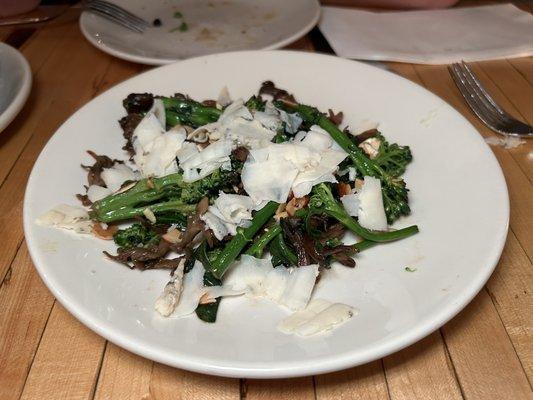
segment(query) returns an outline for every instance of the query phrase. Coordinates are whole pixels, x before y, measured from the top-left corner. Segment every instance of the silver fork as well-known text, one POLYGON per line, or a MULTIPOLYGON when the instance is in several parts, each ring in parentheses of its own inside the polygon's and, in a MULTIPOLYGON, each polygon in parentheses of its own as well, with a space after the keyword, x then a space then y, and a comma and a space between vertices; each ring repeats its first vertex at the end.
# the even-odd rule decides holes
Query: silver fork
POLYGON ((472 110, 485 125, 494 131, 503 135, 515 136, 523 138, 533 137, 533 127, 514 118, 499 106, 482 85, 471 69, 465 62, 459 63, 455 63, 448 67, 450 73, 459 90, 472 110))
POLYGON ((143 33, 146 28, 150 26, 148 22, 117 5, 104 0, 92 0, 85 2, 84 7, 85 10, 92 12, 101 16, 126 28, 138 33, 143 33))

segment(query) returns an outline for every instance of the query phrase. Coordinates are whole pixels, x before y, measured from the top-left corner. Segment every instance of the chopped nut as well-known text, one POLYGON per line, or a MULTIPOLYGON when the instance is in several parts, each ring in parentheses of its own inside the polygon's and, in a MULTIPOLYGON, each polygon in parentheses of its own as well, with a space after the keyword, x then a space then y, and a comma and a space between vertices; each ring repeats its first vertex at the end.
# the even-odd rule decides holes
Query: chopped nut
POLYGON ((148 178, 146 184, 147 182, 147 187, 151 189, 153 189, 155 186, 153 180, 150 178, 148 178))
POLYGON ((309 200, 310 199, 306 196, 305 196, 301 198, 297 198, 293 197, 287 204, 285 208, 286 211, 289 216, 294 216, 295 212, 303 208, 308 204, 309 200))
POLYGON ((182 236, 182 232, 174 228, 174 229, 169 230, 166 234, 162 235, 162 238, 168 242, 173 244, 177 243, 181 240, 182 236))
POLYGON ((92 228, 92 233, 97 237, 101 239, 107 240, 111 240, 113 239, 113 235, 118 231, 118 226, 109 226, 105 228, 99 223, 95 223, 92 228))
POLYGON ((288 214, 285 210, 286 206, 286 203, 281 203, 278 207, 274 216, 275 220, 279 222, 280 219, 288 216, 288 214))
POLYGON ((157 223, 156 222, 156 217, 152 210, 149 208, 145 208, 143 211, 143 215, 153 224, 157 223))
POLYGON ((371 159, 375 158, 378 155, 380 146, 381 146, 381 140, 378 138, 374 137, 370 137, 359 144, 359 146, 367 156, 371 159))
POLYGON ((200 299, 199 302, 199 304, 208 304, 216 302, 216 299, 214 298, 209 297, 209 295, 208 293, 204 293, 200 299))
POLYGON ((361 179, 356 179, 355 182, 355 188, 357 191, 361 190, 362 187, 364 183, 365 182, 361 179))
POLYGON ((338 192, 340 197, 351 194, 352 193, 352 189, 350 185, 346 183, 340 182, 337 185, 338 192))

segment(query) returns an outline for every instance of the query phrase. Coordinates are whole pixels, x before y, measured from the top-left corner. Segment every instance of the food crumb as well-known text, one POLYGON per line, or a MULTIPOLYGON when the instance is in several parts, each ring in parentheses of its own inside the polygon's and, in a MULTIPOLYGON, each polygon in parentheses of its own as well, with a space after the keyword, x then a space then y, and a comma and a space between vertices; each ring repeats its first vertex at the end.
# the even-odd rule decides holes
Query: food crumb
POLYGON ((183 14, 179 11, 175 11, 173 15, 174 18, 182 18, 183 16, 183 14))
POLYGON ((162 23, 160 19, 158 18, 157 18, 153 20, 152 24, 153 26, 158 27, 162 25, 162 23))
POLYGON ((413 272, 417 271, 417 268, 409 267, 411 266, 407 266, 403 269, 405 269, 405 271, 409 272, 413 272))
POLYGON ((520 146, 524 144, 526 140, 523 140, 517 137, 510 136, 506 136, 502 138, 496 137, 491 137, 485 138, 485 142, 490 145, 499 146, 500 146, 506 149, 512 149, 520 146))

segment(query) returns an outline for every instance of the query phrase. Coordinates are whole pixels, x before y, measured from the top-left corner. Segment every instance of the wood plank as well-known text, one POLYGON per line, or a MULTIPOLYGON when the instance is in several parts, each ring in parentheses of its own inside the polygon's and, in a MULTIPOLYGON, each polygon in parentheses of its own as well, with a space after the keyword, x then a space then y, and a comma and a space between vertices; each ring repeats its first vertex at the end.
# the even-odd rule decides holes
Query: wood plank
POLYGON ((103 56, 82 38, 77 25, 71 25, 66 33, 66 40, 59 46, 56 54, 47 60, 37 75, 34 90, 36 94, 35 100, 31 105, 32 111, 19 130, 23 135, 30 131, 31 138, 15 165, 0 188, 0 235, 3 239, 3 250, 0 254, 0 278, 4 276, 22 239, 21 215, 24 186, 35 160, 46 142, 59 125, 76 109, 93 96, 109 65, 108 58, 103 56), (64 79, 65 72, 69 74, 69 80, 64 79))
POLYGON ((70 315, 57 301, 54 306, 31 368, 21 398, 22 400, 61 399, 88 399, 92 398, 101 360, 104 350, 105 340, 88 329, 70 315))
POLYGON ((390 399, 383 369, 382 361, 378 360, 357 367, 322 375, 315 376, 316 394, 317 400, 379 400, 390 399))
POLYGON ((531 290, 533 286, 533 265, 519 244, 514 234, 510 232, 499 264, 486 286, 488 292, 499 314, 516 351, 530 383, 533 383, 533 296, 531 290))
POLYGON ((531 399, 531 388, 524 371, 491 300, 486 291, 482 291, 461 313, 442 328, 446 344, 465 398, 471 400, 498 400, 510 398, 514 400, 531 399))
POLYGON ((519 58, 511 59, 506 60, 522 75, 522 77, 531 85, 533 85, 533 57, 528 57, 519 58))
POLYGON ((107 343, 106 349, 101 370, 98 379, 98 384, 94 398, 95 400, 114 399, 142 399, 150 397, 149 385, 153 362, 133 354, 111 343, 107 343))
POLYGON ((304 377, 302 378, 265 380, 248 379, 244 383, 245 400, 306 400, 315 399, 315 395, 313 381, 313 377, 304 377))
POLYGON ((150 392, 155 400, 172 400, 177 398, 191 400, 217 399, 224 400, 240 400, 240 387, 238 379, 216 377, 204 375, 177 369, 157 363, 154 363, 150 385, 150 392))
POLYGON ((446 400, 463 399, 459 385, 456 380, 454 371, 447 354, 443 340, 439 330, 419 342, 384 359, 385 372, 391 398, 395 400, 404 400, 429 399, 436 400, 441 399, 446 400))
POLYGON ((206 399, 239 400, 239 379, 233 379, 214 377, 193 373, 176 369, 142 358, 112 344, 108 342, 94 400, 115 399, 145 399, 152 398, 160 400, 169 400, 179 398, 195 400, 206 399))
POLYGON ((38 276, 31 262, 25 242, 20 248, 7 276, 0 288, 0 398, 4 400, 13 400, 18 399, 22 391, 39 342, 54 301, 53 297, 38 276))

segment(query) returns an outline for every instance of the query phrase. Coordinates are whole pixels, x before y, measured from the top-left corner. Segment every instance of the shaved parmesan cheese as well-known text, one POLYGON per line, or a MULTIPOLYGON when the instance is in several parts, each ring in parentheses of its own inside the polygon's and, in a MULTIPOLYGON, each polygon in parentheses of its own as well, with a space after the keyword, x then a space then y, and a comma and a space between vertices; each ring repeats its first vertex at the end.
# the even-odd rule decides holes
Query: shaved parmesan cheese
POLYGON ((363 185, 360 191, 357 195, 359 200, 358 221, 364 228, 375 230, 387 230, 387 220, 383 203, 381 187, 381 181, 375 177, 365 176, 363 185))
POLYGON ((217 99, 217 102, 220 106, 225 107, 231 103, 232 101, 227 86, 224 86, 221 90, 217 99))
POLYGON ((222 166, 225 162, 230 161, 229 155, 230 155, 233 147, 231 142, 224 139, 222 139, 208 145, 203 151, 192 154, 183 162, 180 161, 180 165, 184 172, 184 182, 192 182, 203 178, 222 166))
POLYGON ((292 134, 297 132, 300 126, 303 121, 301 117, 296 113, 290 114, 282 110, 278 110, 279 112, 280 117, 281 121, 285 123, 285 129, 287 132, 292 134))
POLYGON ((307 304, 313 290, 318 272, 318 265, 312 265, 295 268, 289 268, 281 267, 273 268, 270 260, 260 259, 246 255, 242 255, 240 260, 228 273, 225 282, 228 286, 232 286, 234 290, 247 290, 250 295, 267 298, 292 310, 298 310, 304 308, 307 304))
POLYGON ((352 317, 357 312, 353 307, 339 303, 331 303, 327 300, 317 299, 312 301, 306 309, 297 312, 286 318, 278 325, 278 329, 285 333, 294 333, 300 336, 307 337, 328 331, 342 324, 352 317))
POLYGON ((183 287, 183 279, 185 259, 182 259, 174 272, 173 278, 167 283, 162 293, 156 301, 155 304, 155 309, 161 316, 167 317, 173 313, 180 299, 183 287))
POLYGON ((254 202, 269 201, 274 201, 280 203, 286 202, 288 196, 295 178, 298 174, 298 170, 290 161, 284 160, 270 160, 259 162, 253 161, 253 157, 249 156, 243 167, 241 178, 244 189, 253 200, 254 202))
POLYGON ((130 168, 124 164, 116 164, 110 168, 104 168, 101 174, 101 177, 107 187, 111 192, 115 192, 119 190, 124 182, 138 179, 138 178, 134 171, 130 168))
POLYGON ((161 177, 178 171, 176 156, 182 145, 186 137, 186 132, 183 127, 178 130, 172 130, 155 138, 150 146, 150 150, 142 153, 135 153, 134 160, 144 177, 161 177))
POLYGON ((134 149, 136 153, 141 153, 147 152, 151 150, 152 143, 156 138, 164 133, 164 128, 155 114, 149 111, 145 116, 140 122, 135 129, 132 136, 133 144, 134 149))
POLYGON ((356 194, 348 194, 341 197, 341 201, 343 206, 347 213, 353 217, 357 217, 359 214, 359 199, 356 194))
POLYGON ((210 211, 208 211, 203 214, 200 217, 201 220, 204 221, 208 228, 212 230, 213 233, 218 240, 223 240, 223 238, 227 236, 230 232, 228 228, 222 219, 217 216, 210 211))
POLYGON ((183 283, 183 289, 178 303, 171 317, 181 317, 186 316, 194 312, 198 305, 201 298, 205 292, 205 289, 203 285, 204 269, 203 265, 198 261, 196 261, 192 269, 184 276, 183 283))
POLYGON ((90 234, 92 231, 93 223, 89 218, 87 210, 81 207, 66 205, 63 204, 56 207, 37 218, 36 223, 42 226, 51 226, 74 231, 78 233, 90 234))
POLYGON ((104 198, 113 193, 110 189, 97 185, 90 185, 87 190, 87 195, 88 199, 92 202, 95 202, 104 198))
POLYGON ((233 194, 227 194, 223 192, 219 192, 219 197, 215 200, 214 205, 227 222, 238 224, 243 220, 251 220, 252 216, 251 211, 254 205, 252 199, 248 196, 233 194))
POLYGON ((307 147, 316 151, 322 151, 330 148, 333 142, 333 141, 329 134, 325 130, 314 124, 301 140, 301 144, 307 147))
POLYGON ((284 291, 278 302, 292 310, 300 310, 306 307, 307 303, 308 303, 318 275, 318 265, 310 265, 286 269, 289 273, 289 274, 286 280, 286 286, 284 291))
POLYGON ((166 114, 164 105, 162 100, 157 98, 153 100, 153 105, 149 113, 153 113, 157 118, 162 128, 166 126, 166 114))

